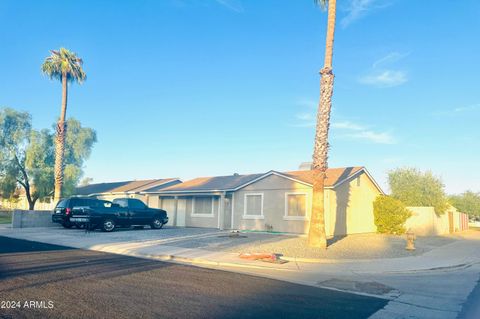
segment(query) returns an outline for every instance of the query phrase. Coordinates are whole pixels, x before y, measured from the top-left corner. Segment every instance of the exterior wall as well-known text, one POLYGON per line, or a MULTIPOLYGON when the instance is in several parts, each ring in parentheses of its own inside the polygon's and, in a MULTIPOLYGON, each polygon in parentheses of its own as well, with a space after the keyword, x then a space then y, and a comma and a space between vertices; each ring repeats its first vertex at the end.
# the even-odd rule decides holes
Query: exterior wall
POLYGON ((234 219, 233 228, 245 230, 271 230, 280 232, 301 233, 306 233, 308 230, 311 209, 312 187, 292 181, 288 179, 274 175, 271 175, 240 190, 235 192, 233 201, 234 209, 234 219), (292 192, 307 193, 307 216, 306 220, 285 220, 285 193, 293 193, 292 192), (263 193, 263 218, 259 219, 248 219, 244 218, 245 193, 263 193))
POLYGON ((36 211, 18 210, 14 210, 12 217, 12 228, 16 228, 39 227, 50 227, 57 226, 59 225, 52 222, 52 211, 36 211))
POLYGON ((186 227, 197 227, 214 228, 218 228, 219 201, 218 196, 213 196, 213 207, 214 205, 213 212, 214 212, 213 217, 202 217, 192 216, 193 208, 193 201, 194 197, 192 195, 188 197, 183 197, 186 201, 186 217, 185 221, 186 227))
POLYGON ((145 203, 151 208, 160 208, 160 200, 158 195, 145 195, 145 203))
POLYGON ((448 212, 439 216, 437 216, 433 207, 406 207, 413 213, 411 217, 406 221, 405 226, 407 230, 409 229, 417 235, 424 236, 431 236, 449 234, 449 221, 448 212))
POLYGON ((362 173, 341 184, 334 189, 328 189, 325 195, 326 232, 328 236, 340 236, 350 234, 376 232, 376 227, 374 223, 373 204, 376 198, 380 193, 376 187, 370 179, 365 173, 362 173))

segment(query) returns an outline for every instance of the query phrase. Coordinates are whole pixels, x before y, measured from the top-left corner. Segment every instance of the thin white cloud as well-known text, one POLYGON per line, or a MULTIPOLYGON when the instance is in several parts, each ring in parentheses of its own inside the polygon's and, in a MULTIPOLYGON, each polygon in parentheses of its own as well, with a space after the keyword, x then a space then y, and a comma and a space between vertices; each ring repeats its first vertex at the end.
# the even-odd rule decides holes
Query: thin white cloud
POLYGON ((432 113, 432 115, 437 116, 448 116, 461 115, 465 113, 468 113, 480 110, 480 103, 478 104, 474 104, 460 107, 456 107, 448 110, 442 110, 432 113))
POLYGON ((369 142, 377 144, 395 144, 396 142, 395 138, 391 134, 390 132, 377 132, 371 129, 366 126, 355 123, 348 121, 344 121, 342 122, 333 122, 331 126, 333 128, 344 132, 339 134, 339 137, 343 138, 363 140, 369 142))
POLYGON ((372 64, 372 68, 374 68, 374 69, 379 67, 388 65, 399 61, 408 56, 410 53, 391 52, 389 53, 383 57, 377 60, 372 64))
POLYGON ((368 85, 374 86, 382 88, 393 87, 401 85, 408 81, 407 73, 405 71, 395 70, 384 70, 379 72, 377 71, 371 73, 364 76, 360 77, 359 82, 363 84, 368 85))
POLYGON ((364 126, 348 121, 345 121, 341 122, 334 122, 331 124, 332 128, 342 129, 357 130, 364 130, 365 128, 364 126))
POLYGON ((471 111, 478 110, 480 109, 480 104, 475 104, 473 105, 466 106, 464 107, 460 107, 454 108, 453 112, 459 113, 471 111))
POLYGON ((233 11, 240 13, 244 12, 244 8, 240 0, 215 0, 215 2, 233 11))
POLYGON ((391 134, 387 132, 376 132, 368 130, 364 130, 366 131, 361 131, 344 135, 347 137, 368 141, 377 144, 395 144, 396 142, 392 135, 391 134))
POLYGON ((312 113, 299 113, 295 115, 296 123, 291 126, 298 127, 311 127, 315 126, 316 122, 316 119, 314 114, 312 113))
POLYGON ((350 0, 350 1, 346 10, 347 12, 346 16, 339 22, 344 29, 357 20, 365 16, 370 12, 374 10, 387 7, 392 4, 392 0, 350 0))
POLYGON ((378 59, 374 61, 369 71, 358 79, 359 83, 376 87, 383 88, 393 87, 401 85, 407 82, 408 80, 407 72, 401 69, 393 68, 395 64, 396 64, 403 59, 411 53, 402 53, 393 51, 378 59))

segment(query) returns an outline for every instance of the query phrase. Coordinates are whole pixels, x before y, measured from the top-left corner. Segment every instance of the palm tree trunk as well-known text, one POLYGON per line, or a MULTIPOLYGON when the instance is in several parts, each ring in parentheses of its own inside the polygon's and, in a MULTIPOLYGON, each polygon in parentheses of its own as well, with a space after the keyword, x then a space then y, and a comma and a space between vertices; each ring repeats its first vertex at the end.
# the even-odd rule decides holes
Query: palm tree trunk
POLYGON ((325 225, 324 196, 324 186, 328 164, 328 134, 329 130, 333 91, 334 77, 332 70, 332 61, 336 11, 336 0, 329 0, 328 5, 328 18, 324 67, 320 72, 321 76, 320 87, 320 98, 318 110, 313 159, 313 169, 315 172, 315 180, 313 186, 312 213, 311 216, 308 237, 308 243, 310 247, 327 248, 325 225))
POLYGON ((64 159, 65 139, 66 129, 66 125, 65 121, 67 105, 67 94, 68 87, 67 78, 66 74, 62 74, 62 100, 61 113, 60 118, 57 124, 56 148, 55 153, 55 177, 54 200, 55 203, 60 200, 62 195, 64 159))

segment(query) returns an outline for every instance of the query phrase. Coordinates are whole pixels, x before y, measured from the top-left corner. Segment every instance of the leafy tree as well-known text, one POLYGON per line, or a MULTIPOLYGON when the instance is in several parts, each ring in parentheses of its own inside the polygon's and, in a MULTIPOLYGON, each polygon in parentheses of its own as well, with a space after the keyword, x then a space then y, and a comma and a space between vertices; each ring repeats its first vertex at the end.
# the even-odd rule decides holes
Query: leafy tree
POLYGON ((388 176, 388 180, 391 192, 391 196, 401 201, 408 206, 433 206, 437 215, 444 214, 448 207, 448 202, 441 179, 433 175, 430 171, 422 172, 414 168, 400 168, 389 172, 388 176))
MULTIPOLYGON (((31 130, 31 118, 28 113, 7 109, 0 110, 0 189, 2 196, 6 198, 11 197, 20 187, 24 189, 30 210, 33 210, 38 199, 49 197, 53 194, 54 186, 54 170, 55 154, 54 137, 55 133, 47 129, 39 131, 31 130)), ((82 175, 82 167, 85 159, 89 157, 93 145, 96 141, 96 134, 92 129, 82 127, 78 121, 72 118, 68 122, 66 135, 65 162, 65 173, 64 194, 71 194, 82 175)))
POLYGON ((84 178, 80 181, 79 186, 86 186, 90 185, 93 181, 93 178, 89 177, 86 177, 84 178))
POLYGON ((396 199, 389 196, 379 195, 373 204, 374 212, 374 221, 376 226, 379 233, 395 234, 402 234, 406 232, 405 226, 405 222, 412 214, 405 206, 402 202, 396 199))
POLYGON ((64 174, 68 173, 64 169, 68 169, 64 166, 65 144, 65 137, 66 131, 65 122, 67 106, 68 86, 68 82, 76 82, 80 84, 86 80, 86 75, 82 68, 83 63, 82 59, 78 58, 76 54, 64 48, 60 48, 59 51, 52 50, 50 56, 46 58, 42 66, 42 72, 52 79, 60 80, 62 84, 62 101, 60 117, 56 127, 57 135, 56 134, 55 165, 55 187, 54 194, 56 203, 61 198, 62 194, 62 187, 64 180, 64 174))
POLYGON ((449 202, 456 208, 461 212, 465 213, 472 217, 480 217, 480 193, 476 193, 472 191, 467 191, 458 195, 453 195, 449 196, 449 202))
POLYGON ((313 160, 313 169, 316 173, 313 185, 312 213, 310 223, 308 235, 308 244, 313 247, 326 248, 327 246, 325 227, 324 206, 324 184, 326 176, 326 171, 328 167, 328 150, 329 146, 328 139, 332 101, 334 78, 332 67, 333 47, 336 16, 336 0, 313 0, 316 4, 320 5, 324 8, 328 6, 327 30, 325 51, 324 66, 320 72, 321 76, 320 87, 320 98, 317 116, 316 130, 314 143, 313 160))

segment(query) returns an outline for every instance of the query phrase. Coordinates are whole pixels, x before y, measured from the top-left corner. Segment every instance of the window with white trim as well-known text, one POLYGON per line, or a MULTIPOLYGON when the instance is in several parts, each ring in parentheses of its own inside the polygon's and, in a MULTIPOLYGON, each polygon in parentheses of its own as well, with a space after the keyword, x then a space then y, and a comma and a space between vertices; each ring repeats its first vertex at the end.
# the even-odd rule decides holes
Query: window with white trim
POLYGON ((257 217, 263 217, 263 194, 259 193, 257 194, 245 194, 244 212, 244 216, 257 217))
POLYGON ((213 215, 213 197, 209 197, 205 196, 206 197, 194 197, 193 202, 192 216, 193 215, 213 215))
POLYGON ((294 219, 305 219, 307 211, 307 194, 301 193, 286 193, 286 213, 284 217, 294 219))

